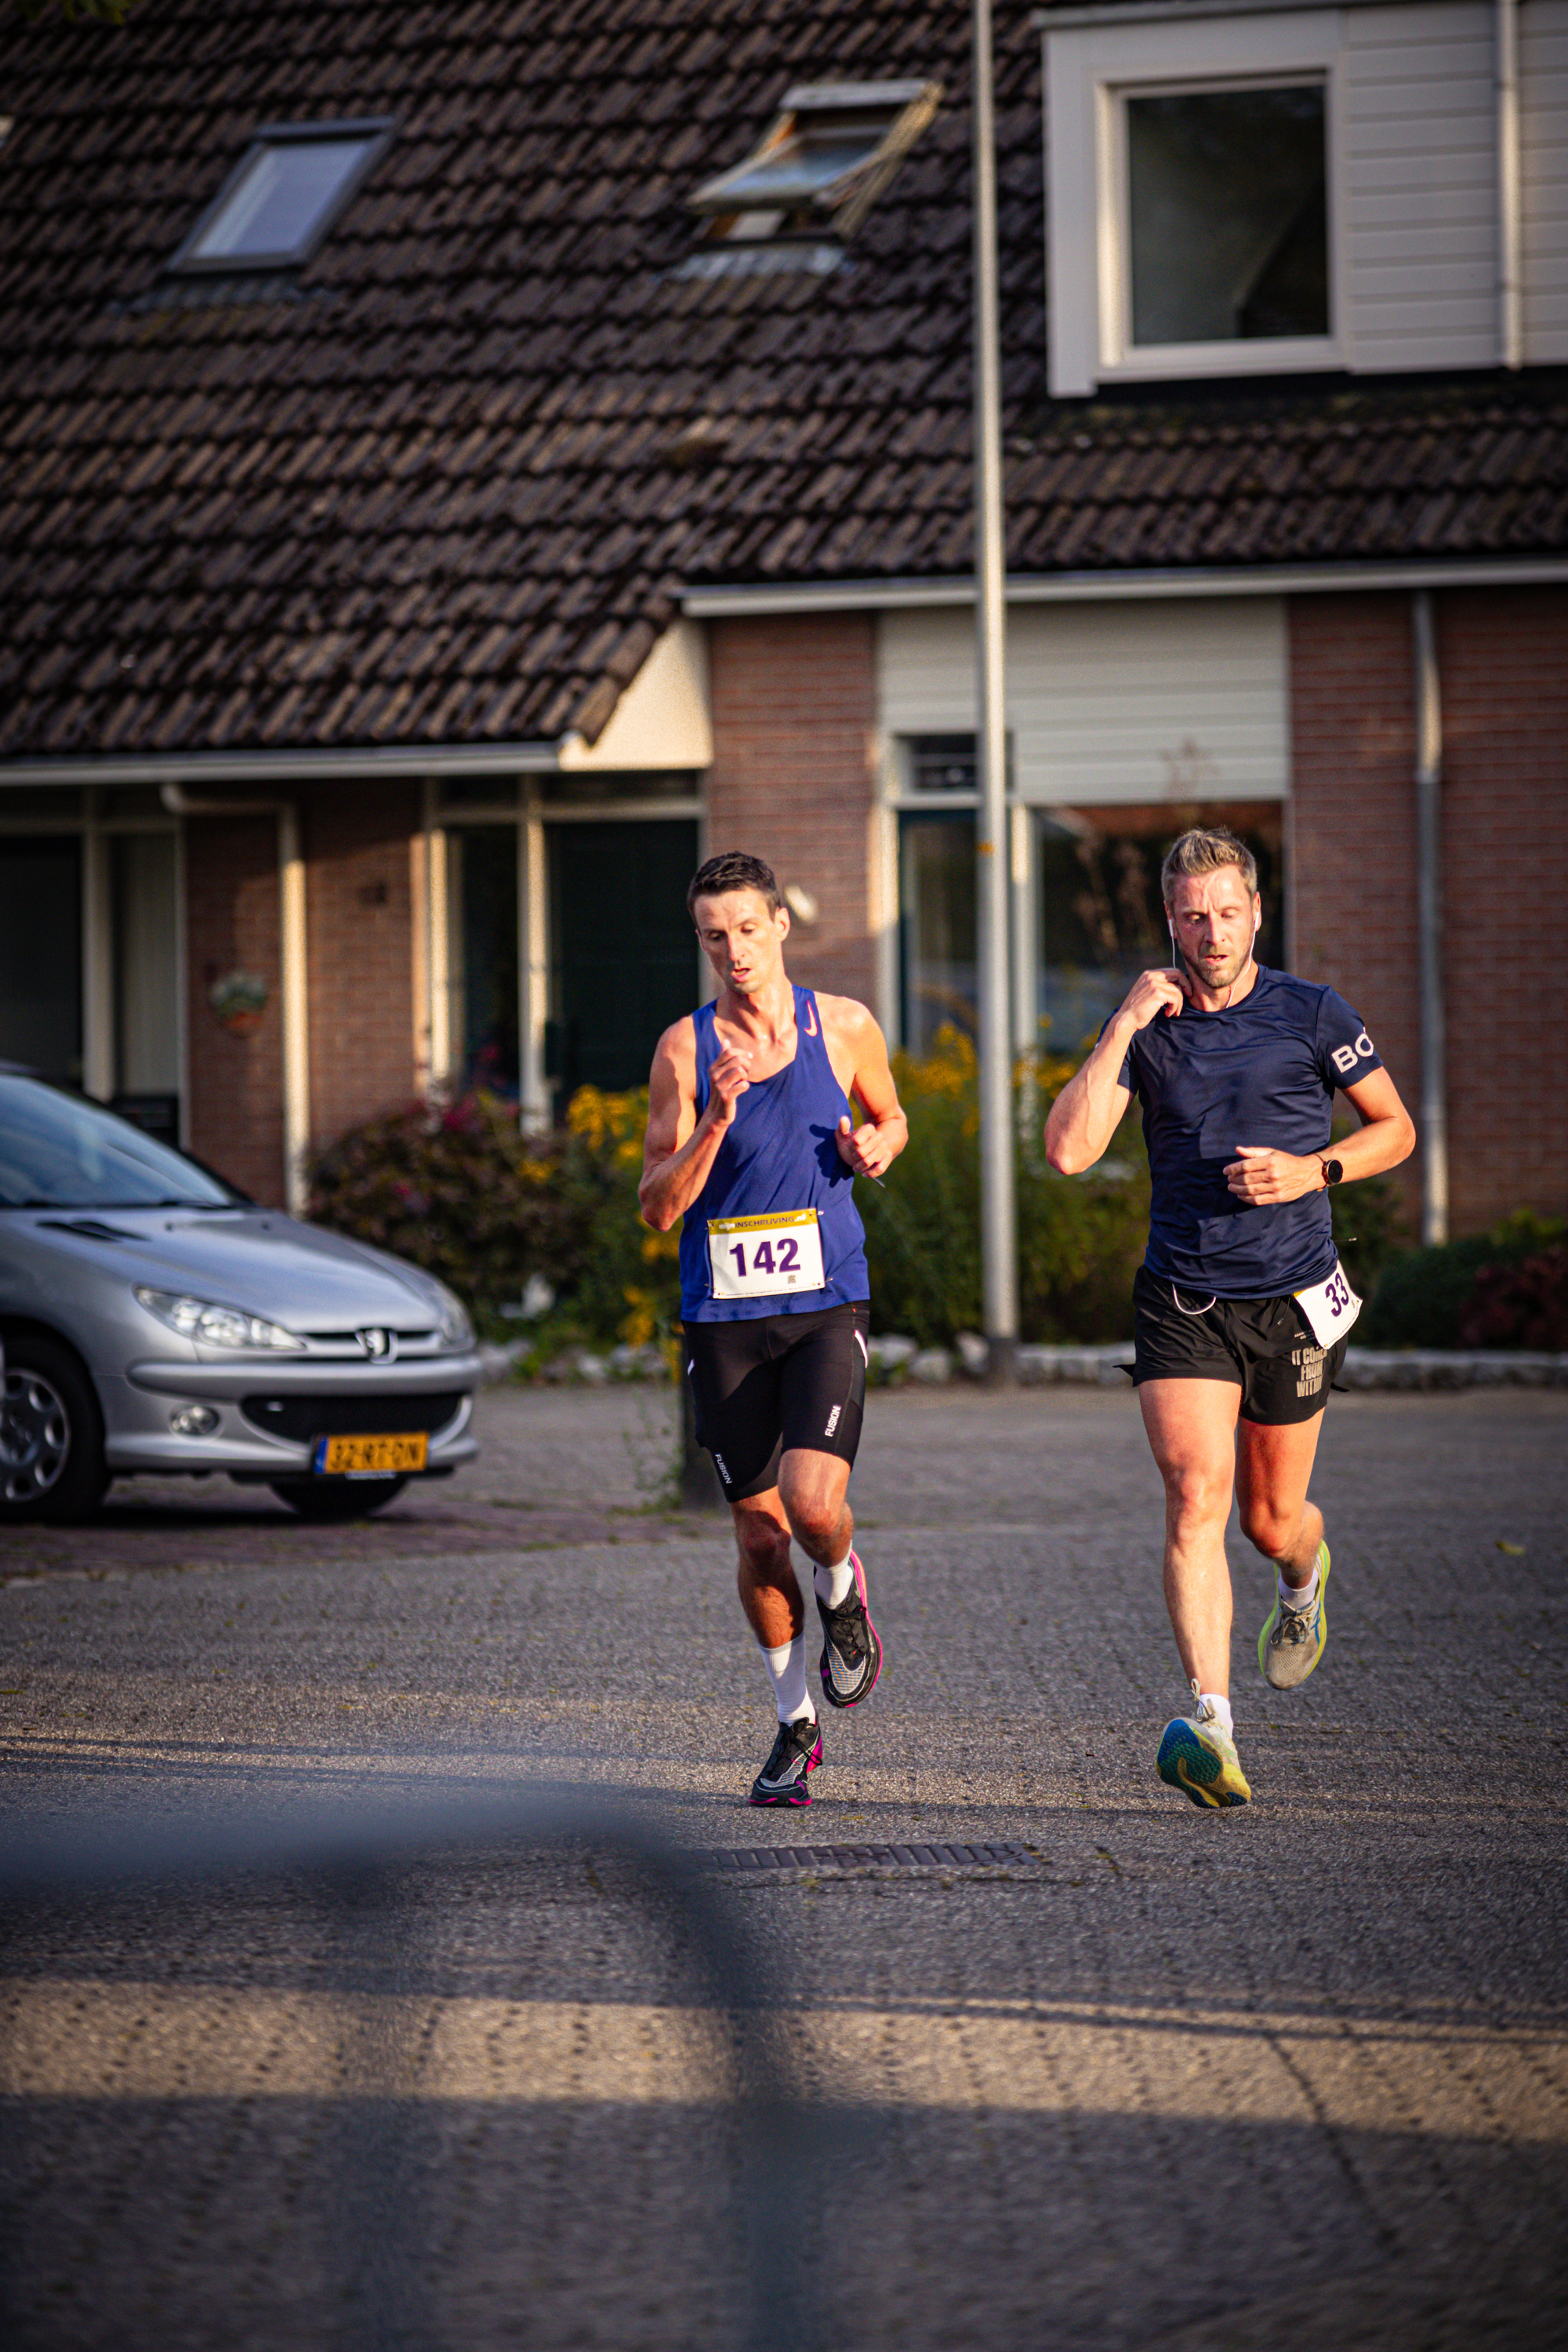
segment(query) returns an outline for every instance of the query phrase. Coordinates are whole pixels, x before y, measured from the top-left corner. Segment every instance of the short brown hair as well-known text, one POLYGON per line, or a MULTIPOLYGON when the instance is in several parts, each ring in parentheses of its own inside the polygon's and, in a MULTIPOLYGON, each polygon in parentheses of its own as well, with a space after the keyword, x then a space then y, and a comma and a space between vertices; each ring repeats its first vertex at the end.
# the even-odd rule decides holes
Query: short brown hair
POLYGON ((762 859, 743 853, 727 852, 708 858, 691 879, 687 895, 688 912, 693 915, 698 898, 743 890, 756 891, 766 899, 770 913, 775 914, 784 902, 772 868, 762 859))
POLYGON ((1161 872, 1162 897, 1169 908, 1175 879, 1203 877, 1231 866, 1238 868, 1249 895, 1255 895, 1258 888, 1257 864, 1247 846, 1226 826, 1190 829, 1176 839, 1166 855, 1161 872))

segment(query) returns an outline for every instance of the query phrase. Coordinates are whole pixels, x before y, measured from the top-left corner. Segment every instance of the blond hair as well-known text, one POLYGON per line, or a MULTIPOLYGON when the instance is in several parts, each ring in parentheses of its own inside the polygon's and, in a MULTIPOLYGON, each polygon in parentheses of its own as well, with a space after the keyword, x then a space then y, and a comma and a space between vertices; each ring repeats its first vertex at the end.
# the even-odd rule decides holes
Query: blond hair
POLYGON ((1193 828, 1177 838, 1166 855, 1161 871, 1162 897, 1167 908, 1172 905, 1174 882, 1179 878, 1200 877, 1231 866, 1238 868, 1249 896, 1258 893, 1257 862, 1245 844, 1226 826, 1205 829, 1193 828))

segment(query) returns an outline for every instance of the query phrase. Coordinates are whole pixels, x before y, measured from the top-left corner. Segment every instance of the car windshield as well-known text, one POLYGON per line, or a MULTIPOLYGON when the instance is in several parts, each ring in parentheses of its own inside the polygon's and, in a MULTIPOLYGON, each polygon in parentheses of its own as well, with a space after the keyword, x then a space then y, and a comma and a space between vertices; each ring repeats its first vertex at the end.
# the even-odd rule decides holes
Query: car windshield
POLYGON ((174 1205, 216 1209, 241 1205, 242 1196, 172 1148, 104 1109, 33 1080, 0 1076, 0 1208, 127 1208, 174 1205))

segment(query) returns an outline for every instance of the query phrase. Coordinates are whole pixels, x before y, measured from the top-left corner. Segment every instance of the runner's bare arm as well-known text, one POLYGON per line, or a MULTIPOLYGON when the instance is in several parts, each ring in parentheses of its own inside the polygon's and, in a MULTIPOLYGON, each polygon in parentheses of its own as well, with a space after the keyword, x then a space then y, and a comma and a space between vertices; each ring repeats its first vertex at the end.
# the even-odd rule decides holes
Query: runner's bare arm
POLYGON ((1175 971, 1155 969, 1142 973, 1084 1065, 1053 1102, 1045 1130, 1046 1157, 1061 1174, 1079 1174, 1095 1164, 1106 1150, 1131 1100, 1131 1091, 1121 1082, 1120 1074, 1131 1037, 1159 1016, 1177 1016, 1190 993, 1184 978, 1175 971))
POLYGON ((879 1179, 908 1142, 908 1121, 899 1103, 883 1033, 868 1008, 854 1000, 817 995, 830 1061, 847 1096, 861 1104, 868 1121, 856 1128, 848 1118, 840 1120, 837 1139, 840 1156, 855 1173, 879 1179))
POLYGON ((643 1218, 657 1231, 668 1231, 700 1193, 732 1120, 737 1099, 747 1088, 750 1055, 727 1045, 715 1060, 710 1075, 710 1099, 700 1119, 696 1108, 695 1034, 689 1017, 672 1025, 658 1041, 650 1074, 650 1107, 638 1196, 643 1218))
POLYGON ((1325 1189, 1322 1169, 1330 1158, 1340 1161, 1345 1182, 1368 1177, 1402 1163, 1414 1149, 1416 1130, 1386 1069, 1378 1069, 1344 1090, 1362 1122, 1359 1131, 1316 1153, 1300 1157, 1264 1148, 1237 1145, 1237 1159, 1225 1169, 1230 1192, 1252 1205, 1282 1203, 1325 1189))

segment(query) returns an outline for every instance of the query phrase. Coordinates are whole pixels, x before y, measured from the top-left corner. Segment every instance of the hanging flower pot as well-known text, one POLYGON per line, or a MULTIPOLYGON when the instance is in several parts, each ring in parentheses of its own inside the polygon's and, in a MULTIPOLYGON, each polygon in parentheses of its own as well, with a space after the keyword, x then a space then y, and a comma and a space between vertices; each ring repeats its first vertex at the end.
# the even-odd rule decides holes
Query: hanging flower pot
POLYGON ((260 1028, 269 999, 269 991, 260 975, 237 968, 215 982, 209 990, 209 1000, 219 1025, 235 1035, 251 1035, 260 1028))

